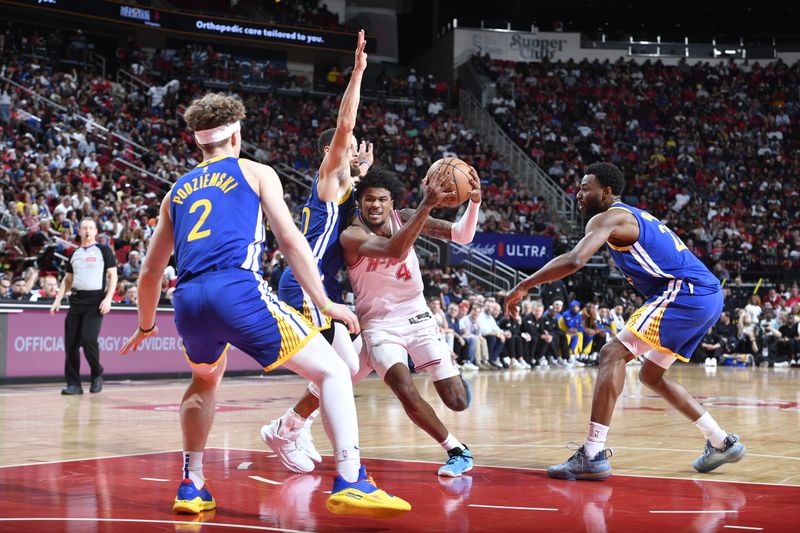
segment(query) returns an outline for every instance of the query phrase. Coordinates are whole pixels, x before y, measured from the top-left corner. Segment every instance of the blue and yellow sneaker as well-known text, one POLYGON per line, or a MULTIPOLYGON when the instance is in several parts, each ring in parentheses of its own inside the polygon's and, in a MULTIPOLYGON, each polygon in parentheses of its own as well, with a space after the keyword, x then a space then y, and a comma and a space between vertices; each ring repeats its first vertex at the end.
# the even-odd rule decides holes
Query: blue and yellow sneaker
POLYGON ((473 469, 473 458, 469 449, 465 446, 463 450, 459 447, 453 449, 448 451, 449 459, 438 471, 438 476, 455 477, 460 477, 463 473, 468 472, 473 469))
POLYGON ((211 510, 216 508, 216 503, 208 488, 207 481, 202 488, 198 490, 192 481, 188 478, 182 480, 173 507, 173 511, 177 513, 189 513, 196 514, 205 511, 211 510))
POLYGON ((599 480, 607 478, 612 475, 612 469, 607 459, 614 453, 609 449, 602 450, 596 454, 593 458, 589 458, 585 453, 584 446, 580 446, 574 454, 568 460, 561 464, 548 467, 547 472, 549 478, 569 480, 599 480))
POLYGON ((404 500, 387 493, 376 486, 372 477, 367 475, 363 464, 359 473, 358 481, 352 483, 348 482, 338 475, 334 479, 332 492, 326 503, 327 510, 336 514, 349 514, 366 516, 374 518, 389 518, 401 515, 411 510, 411 505, 404 500))
POLYGON ((701 473, 706 473, 711 471, 726 463, 735 463, 741 460, 746 454, 746 448, 740 441, 738 435, 734 434, 729 434, 725 439, 722 449, 718 449, 712 446, 710 442, 706 440, 706 446, 703 454, 694 461, 692 466, 697 471, 701 473))

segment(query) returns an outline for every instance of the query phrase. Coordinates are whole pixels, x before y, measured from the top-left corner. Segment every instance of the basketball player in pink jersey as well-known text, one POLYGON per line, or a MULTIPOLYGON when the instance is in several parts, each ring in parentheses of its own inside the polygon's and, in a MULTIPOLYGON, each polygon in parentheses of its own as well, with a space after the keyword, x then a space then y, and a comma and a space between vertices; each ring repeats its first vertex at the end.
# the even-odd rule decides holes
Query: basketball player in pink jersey
POLYGON ((410 419, 438 442, 448 453, 448 461, 437 471, 440 476, 457 477, 473 468, 472 454, 466 446, 450 433, 431 407, 420 395, 412 380, 406 358, 410 355, 416 370, 428 372, 442 401, 453 411, 461 411, 467 408, 471 400, 469 386, 461 377, 452 359, 449 347, 437 334, 437 326, 423 295, 423 286, 418 260, 413 245, 420 234, 464 244, 471 242, 475 233, 481 200, 480 181, 474 169, 470 169, 471 196, 464 214, 457 223, 431 218, 429 213, 441 200, 442 193, 436 189, 444 178, 445 167, 424 183, 425 196, 417 209, 399 212, 394 209, 394 201, 403 195, 403 186, 391 172, 372 168, 361 181, 356 192, 359 211, 353 224, 342 233, 340 240, 355 296, 356 313, 361 321, 363 342, 373 368, 398 397, 410 419))

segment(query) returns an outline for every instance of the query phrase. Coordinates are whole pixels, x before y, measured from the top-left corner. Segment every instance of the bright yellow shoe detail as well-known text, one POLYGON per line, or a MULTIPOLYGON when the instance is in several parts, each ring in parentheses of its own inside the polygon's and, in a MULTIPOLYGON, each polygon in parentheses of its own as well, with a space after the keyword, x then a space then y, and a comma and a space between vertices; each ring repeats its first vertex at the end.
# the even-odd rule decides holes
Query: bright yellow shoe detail
POLYGON ((199 491, 190 479, 184 479, 181 483, 173 505, 173 511, 177 513, 187 513, 196 514, 205 511, 216 509, 216 503, 209 491, 207 482, 199 491))
POLYGON ((346 514, 366 516, 374 518, 388 518, 400 516, 411 510, 411 506, 407 501, 387 493, 375 485, 371 477, 367 476, 364 467, 362 466, 358 481, 351 483, 347 482, 340 476, 336 476, 332 493, 325 504, 329 511, 336 514, 346 514))

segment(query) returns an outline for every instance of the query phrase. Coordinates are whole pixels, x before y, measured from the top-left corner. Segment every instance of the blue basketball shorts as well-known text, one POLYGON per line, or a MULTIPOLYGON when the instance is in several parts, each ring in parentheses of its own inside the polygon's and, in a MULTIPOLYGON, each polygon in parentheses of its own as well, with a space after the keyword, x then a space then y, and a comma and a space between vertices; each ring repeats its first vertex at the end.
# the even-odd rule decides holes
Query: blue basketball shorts
POLYGON ((204 273, 178 285, 173 296, 176 326, 182 340, 187 360, 194 366, 201 365, 216 366, 221 360, 230 343, 252 357, 267 371, 279 366, 298 352, 318 330, 296 311, 278 299, 264 279, 257 273, 241 269, 230 269, 204 273))
MULTIPOLYGON (((670 281, 662 292, 651 297, 629 319, 619 336, 620 340, 630 348, 629 343, 624 341, 631 334, 651 348, 666 355, 670 355, 684 362, 688 362, 705 334, 718 320, 723 307, 723 294, 721 290, 695 286, 683 280, 675 279, 670 281)), ((642 354, 633 352, 637 356, 642 354)))

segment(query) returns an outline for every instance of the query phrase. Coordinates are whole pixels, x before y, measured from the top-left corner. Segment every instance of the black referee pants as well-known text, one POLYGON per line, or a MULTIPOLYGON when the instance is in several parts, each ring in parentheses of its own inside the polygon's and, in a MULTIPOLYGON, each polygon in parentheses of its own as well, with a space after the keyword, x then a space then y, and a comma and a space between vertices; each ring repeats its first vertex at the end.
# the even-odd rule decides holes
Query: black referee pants
POLYGON ((99 305, 103 298, 103 291, 99 291, 99 297, 87 297, 73 296, 70 301, 70 307, 65 322, 65 348, 66 352, 65 373, 67 385, 81 386, 80 369, 80 348, 82 347, 87 361, 90 367, 92 380, 102 375, 103 369, 99 361, 99 346, 98 339, 103 317, 99 310, 99 305))

